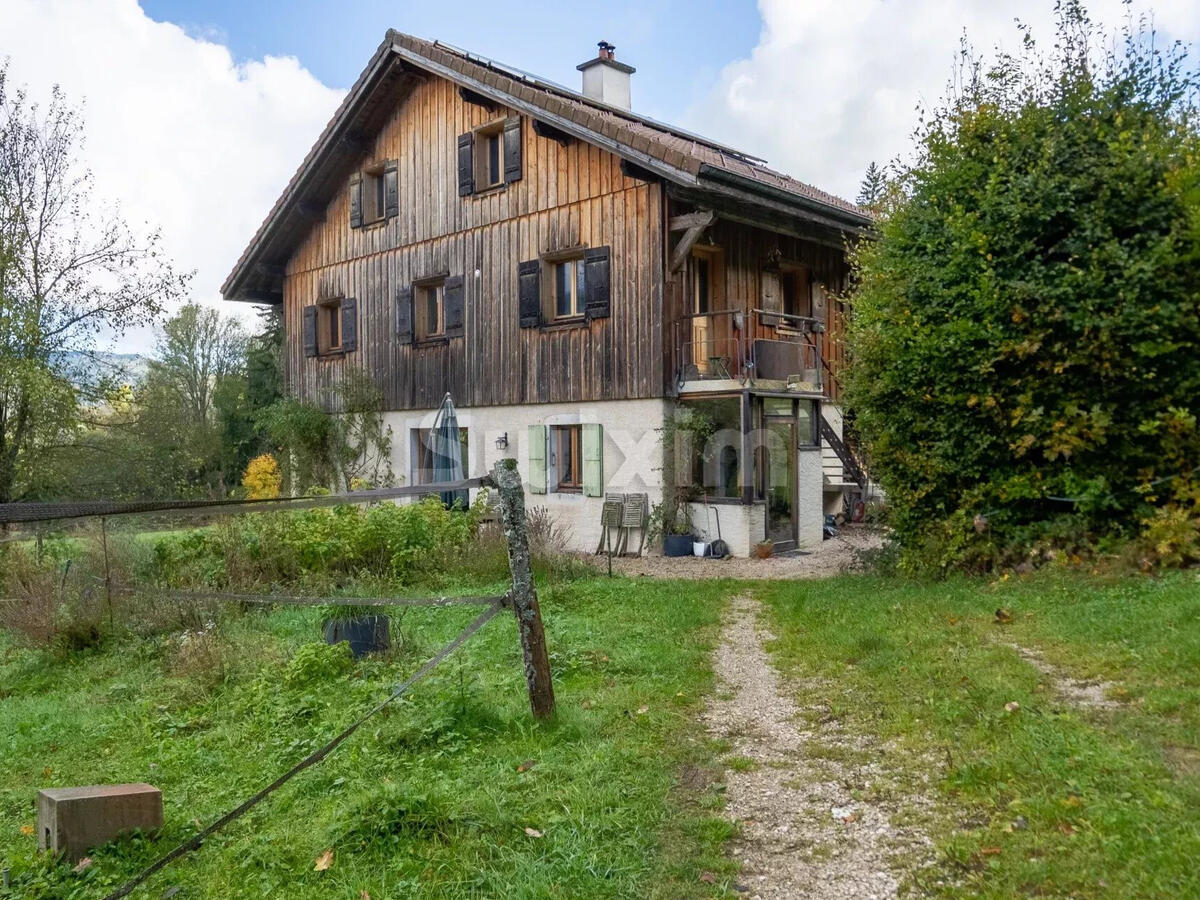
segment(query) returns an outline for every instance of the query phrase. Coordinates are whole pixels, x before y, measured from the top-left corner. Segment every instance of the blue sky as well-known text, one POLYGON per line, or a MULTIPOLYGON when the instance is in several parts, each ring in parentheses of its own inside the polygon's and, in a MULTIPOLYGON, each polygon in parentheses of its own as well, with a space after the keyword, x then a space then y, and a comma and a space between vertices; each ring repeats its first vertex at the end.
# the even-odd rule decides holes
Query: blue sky
POLYGON ((576 88, 575 65, 594 54, 596 42, 605 39, 617 45, 617 57, 637 67, 635 104, 650 116, 678 119, 711 87, 723 66, 753 50, 764 23, 752 0, 603 0, 589 3, 531 2, 510 6, 477 0, 454 0, 450 3, 370 0, 333 5, 315 0, 246 3, 235 0, 146 0, 141 6, 152 19, 178 24, 193 35, 227 45, 238 61, 291 54, 326 85, 347 88, 354 81, 389 27, 425 38, 441 40, 576 88))
MULTIPOLYGON (((0 0, 0 60, 8 59, 10 78, 40 99, 58 84, 72 103, 83 104, 87 144, 84 159, 94 177, 97 198, 116 203, 135 228, 161 229, 164 249, 180 270, 193 272, 191 299, 218 304, 220 284, 389 28, 448 42, 577 89, 581 79, 574 66, 593 55, 598 39, 615 43, 619 59, 638 68, 632 80, 633 109, 754 154, 782 171, 843 197, 854 198, 867 164, 903 157, 910 147, 918 103, 934 104, 943 96, 964 30, 977 49, 1018 48, 1022 36, 1013 19, 1027 23, 1044 48, 1053 41, 1053 0, 548 0, 506 5, 480 0, 349 0, 340 4, 304 0, 0 0)), ((1134 15, 1152 10, 1160 36, 1200 42, 1199 0, 1132 0, 1134 15)), ((1110 29, 1131 11, 1122 0, 1085 0, 1094 17, 1110 29)), ((145 351, 154 345, 151 332, 119 335, 118 349, 145 351)), ((253 322, 245 303, 224 306, 253 322)))

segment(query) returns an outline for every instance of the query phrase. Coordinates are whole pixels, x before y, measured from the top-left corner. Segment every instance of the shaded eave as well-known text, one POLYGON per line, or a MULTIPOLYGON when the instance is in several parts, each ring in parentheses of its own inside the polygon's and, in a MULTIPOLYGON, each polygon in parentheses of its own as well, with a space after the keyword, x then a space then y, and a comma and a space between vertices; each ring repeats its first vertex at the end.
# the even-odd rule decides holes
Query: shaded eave
POLYGON ((547 95, 537 88, 473 64, 480 71, 477 78, 449 64, 433 59, 399 42, 402 36, 390 31, 264 220, 220 289, 224 299, 260 303, 281 303, 284 268, 295 247, 315 222, 323 217, 328 204, 350 173, 370 154, 375 136, 404 94, 427 75, 435 75, 551 126, 575 138, 611 152, 639 170, 639 177, 661 178, 674 198, 717 209, 728 218, 813 238, 829 244, 840 244, 847 238, 870 234, 873 222, 869 215, 772 185, 708 163, 698 164, 695 172, 666 162, 605 128, 590 128, 586 117, 548 108, 547 95))

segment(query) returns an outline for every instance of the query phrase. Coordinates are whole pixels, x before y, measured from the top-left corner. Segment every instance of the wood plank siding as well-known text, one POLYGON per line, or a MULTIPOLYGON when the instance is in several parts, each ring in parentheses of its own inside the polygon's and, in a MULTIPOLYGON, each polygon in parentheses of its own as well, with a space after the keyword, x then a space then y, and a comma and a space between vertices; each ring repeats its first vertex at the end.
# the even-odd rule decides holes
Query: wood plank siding
MULTIPOLYGON (((825 293, 825 309, 814 309, 813 316, 824 324, 825 332, 812 335, 825 363, 825 394, 835 400, 839 399, 838 377, 845 362, 843 335, 845 311, 839 299, 846 289, 849 270, 844 250, 827 244, 720 218, 718 209, 717 217, 697 246, 705 252, 718 252, 723 264, 723 289, 716 309, 741 310, 746 314, 744 327, 751 329, 748 338, 779 339, 780 332, 773 326, 763 324, 749 314, 752 309, 764 309, 764 267, 780 264, 806 267, 813 283, 822 285, 825 293)), ((668 323, 682 322, 688 327, 685 317, 691 312, 694 269, 689 263, 671 275, 665 289, 664 314, 668 323)), ((682 357, 675 327, 666 337, 667 348, 663 375, 668 386, 676 380, 682 357)), ((691 206, 668 203, 672 217, 691 212, 691 206)), ((715 331, 732 326, 729 320, 714 318, 710 327, 715 331)), ((663 252, 669 254, 681 235, 677 232, 670 235, 663 252)))
POLYGON ((476 406, 641 398, 663 396, 663 194, 661 185, 625 177, 618 157, 576 139, 565 145, 536 133, 529 116, 521 120, 522 179, 475 195, 459 196, 456 161, 457 136, 513 114, 512 110, 467 102, 453 84, 433 76, 417 80, 376 136, 367 136, 371 148, 362 165, 398 160, 399 213, 379 224, 350 228, 349 190, 339 190, 288 260, 284 273, 285 367, 290 392, 337 409, 337 385, 348 367, 361 367, 381 385, 388 410, 434 408, 448 390, 460 406, 476 406), (517 263, 578 246, 611 248, 611 315, 581 325, 519 328, 517 263), (399 343, 396 336, 396 293, 413 282, 439 274, 462 275, 465 281, 465 335, 426 346, 399 343), (341 296, 358 298, 358 345, 345 356, 305 357, 302 321, 304 307, 341 296))

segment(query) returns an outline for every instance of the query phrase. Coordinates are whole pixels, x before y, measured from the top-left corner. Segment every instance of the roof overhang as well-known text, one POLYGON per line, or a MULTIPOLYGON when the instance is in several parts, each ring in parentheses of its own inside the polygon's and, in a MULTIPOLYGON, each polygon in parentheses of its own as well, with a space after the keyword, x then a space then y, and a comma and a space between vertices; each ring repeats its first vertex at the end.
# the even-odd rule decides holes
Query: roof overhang
POLYGON ((640 169, 640 175, 661 178, 678 198, 721 205, 727 217, 808 236, 825 233, 824 243, 841 242, 846 234, 861 236, 872 233, 872 218, 703 163, 695 173, 671 164, 568 116, 559 114, 538 103, 536 88, 514 81, 510 91, 501 86, 502 77, 488 70, 483 78, 474 78, 397 42, 390 31, 252 239, 220 289, 224 299, 260 303, 281 303, 284 266, 294 249, 350 174, 370 151, 370 140, 412 84, 427 75, 434 75, 544 123, 565 134, 608 151, 640 169))

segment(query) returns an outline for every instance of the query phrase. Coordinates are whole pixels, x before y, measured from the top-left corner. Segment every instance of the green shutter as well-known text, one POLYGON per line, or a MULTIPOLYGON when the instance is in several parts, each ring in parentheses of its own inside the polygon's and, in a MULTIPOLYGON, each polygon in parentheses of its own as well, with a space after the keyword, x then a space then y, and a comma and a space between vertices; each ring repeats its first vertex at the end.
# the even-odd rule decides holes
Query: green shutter
POLYGON ((530 493, 537 494, 547 494, 546 425, 530 425, 529 430, 529 475, 530 493))
POLYGON ((603 461, 603 439, 602 426, 598 424, 583 424, 582 429, 583 482, 584 496, 595 497, 603 496, 604 490, 603 461))

